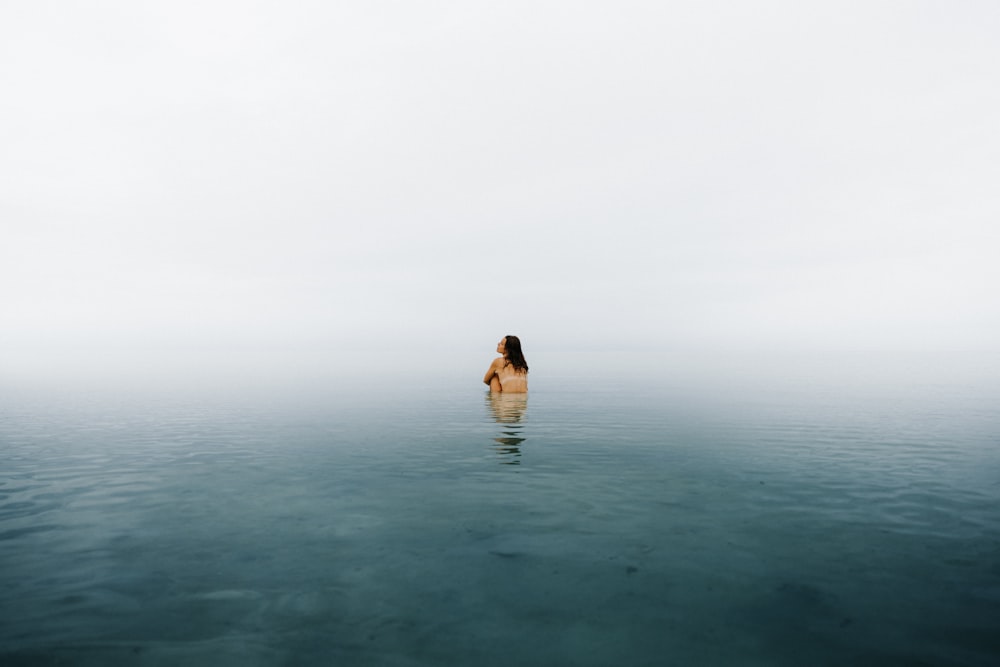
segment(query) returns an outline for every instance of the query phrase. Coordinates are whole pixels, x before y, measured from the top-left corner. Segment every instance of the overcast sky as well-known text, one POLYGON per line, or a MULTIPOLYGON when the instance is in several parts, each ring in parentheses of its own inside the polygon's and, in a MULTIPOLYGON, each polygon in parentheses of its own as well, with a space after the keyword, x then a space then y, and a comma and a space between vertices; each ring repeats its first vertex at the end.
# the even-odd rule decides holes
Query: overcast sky
POLYGON ((499 336, 519 333, 529 359, 582 351, 754 349, 996 349, 1000 342, 1000 2, 815 2, 418 2, 6 1, 0 7, 0 361, 10 373, 31 373, 44 367, 175 357, 282 363, 282 359, 390 358, 408 348, 421 357, 473 356, 485 368, 499 336))

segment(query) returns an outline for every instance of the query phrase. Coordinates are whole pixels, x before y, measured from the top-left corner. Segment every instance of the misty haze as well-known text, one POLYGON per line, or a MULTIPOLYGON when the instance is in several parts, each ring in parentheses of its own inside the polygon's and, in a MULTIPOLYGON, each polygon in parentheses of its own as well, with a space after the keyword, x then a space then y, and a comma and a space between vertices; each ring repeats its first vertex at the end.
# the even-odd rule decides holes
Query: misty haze
POLYGON ((1000 197, 1000 91, 1000 5, 987 2, 534 2, 68 2, 57 0, 0 7, 0 587, 0 664, 157 665, 994 665, 1000 653, 993 620, 1000 617, 1000 442, 1000 197), (523 343, 525 394, 488 375, 511 360, 496 342, 512 334, 523 343))

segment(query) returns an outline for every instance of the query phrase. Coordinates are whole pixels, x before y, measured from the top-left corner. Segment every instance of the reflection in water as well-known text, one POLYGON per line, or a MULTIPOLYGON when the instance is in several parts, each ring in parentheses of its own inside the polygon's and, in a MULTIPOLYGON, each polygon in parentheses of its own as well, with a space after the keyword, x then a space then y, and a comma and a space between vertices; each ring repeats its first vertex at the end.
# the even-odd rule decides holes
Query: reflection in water
POLYGON ((486 394, 487 404, 495 421, 501 425, 500 435, 494 438, 496 444, 496 450, 502 459, 502 463, 510 465, 518 465, 520 461, 520 446, 524 441, 523 426, 521 422, 527 409, 527 393, 518 393, 490 392, 486 394))

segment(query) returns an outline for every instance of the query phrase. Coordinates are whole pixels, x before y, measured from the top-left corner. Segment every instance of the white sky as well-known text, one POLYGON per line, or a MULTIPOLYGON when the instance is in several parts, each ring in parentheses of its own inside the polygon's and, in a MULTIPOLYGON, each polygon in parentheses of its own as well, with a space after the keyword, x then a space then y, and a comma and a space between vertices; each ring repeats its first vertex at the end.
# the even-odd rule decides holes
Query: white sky
POLYGON ((686 2, 249 2, 88 2, 4 2, 0 18, 0 373, 29 373, 61 366, 125 363, 148 358, 339 364, 351 358, 471 358, 485 370, 498 337, 520 334, 528 359, 610 350, 815 349, 996 349, 1000 344, 1000 38, 1000 2, 686 2))

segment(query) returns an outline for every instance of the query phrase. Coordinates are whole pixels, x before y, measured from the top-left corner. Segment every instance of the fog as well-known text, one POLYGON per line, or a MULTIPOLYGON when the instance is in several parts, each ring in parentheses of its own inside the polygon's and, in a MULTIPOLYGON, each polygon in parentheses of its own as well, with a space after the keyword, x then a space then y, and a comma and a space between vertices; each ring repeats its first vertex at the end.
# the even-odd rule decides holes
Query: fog
POLYGON ((606 2, 112 2, 5 3, 0 10, 0 183, 0 373, 8 385, 75 377, 253 377, 374 373, 408 382, 435 372, 479 378, 503 334, 519 334, 532 369, 585 372, 588 367, 657 370, 771 354, 995 352, 1000 348, 1000 199, 995 195, 1000 176, 1000 6, 993 2, 606 2))

